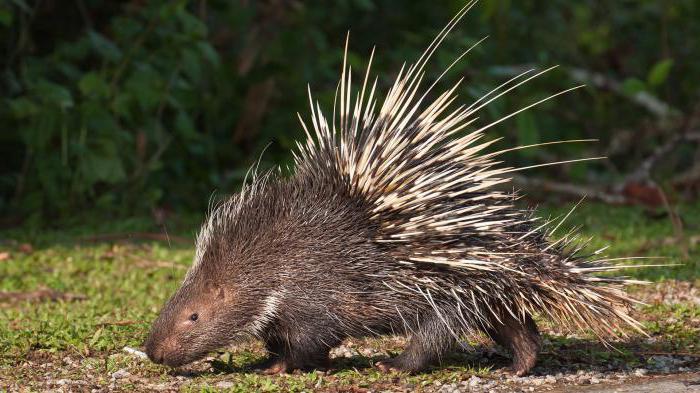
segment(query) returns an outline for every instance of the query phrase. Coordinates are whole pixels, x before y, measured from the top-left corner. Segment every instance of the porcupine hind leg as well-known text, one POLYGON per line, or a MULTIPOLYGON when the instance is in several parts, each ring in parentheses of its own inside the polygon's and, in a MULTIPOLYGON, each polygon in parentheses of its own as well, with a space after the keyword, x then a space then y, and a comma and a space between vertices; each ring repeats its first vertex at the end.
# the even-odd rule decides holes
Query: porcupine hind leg
POLYGON ((441 320, 435 315, 431 315, 428 319, 424 321, 412 332, 409 343, 405 350, 400 354, 393 358, 381 361, 376 363, 376 367, 385 372, 396 371, 412 373, 416 373, 422 371, 432 364, 439 363, 445 353, 454 346, 456 340, 441 320))
POLYGON ((508 349, 512 352, 513 360, 512 368, 517 376, 521 376, 526 375, 535 364, 540 346, 539 334, 535 323, 532 318, 528 315, 522 321, 514 317, 509 313, 505 313, 501 316, 500 321, 494 319, 491 324, 493 326, 485 332, 498 344, 508 349))

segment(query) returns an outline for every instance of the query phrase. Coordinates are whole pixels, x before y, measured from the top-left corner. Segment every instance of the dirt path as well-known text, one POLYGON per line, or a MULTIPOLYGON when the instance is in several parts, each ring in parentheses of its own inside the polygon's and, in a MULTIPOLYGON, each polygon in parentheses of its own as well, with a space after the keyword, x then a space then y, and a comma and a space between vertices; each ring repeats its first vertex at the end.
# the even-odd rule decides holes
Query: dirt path
MULTIPOLYGON (((681 393, 700 392, 700 373, 689 373, 687 374, 679 374, 643 379, 645 380, 627 381, 623 384, 599 386, 577 389, 578 392, 595 393, 681 393)), ((567 391, 571 391, 570 386, 565 390, 561 390, 561 392, 567 391)))

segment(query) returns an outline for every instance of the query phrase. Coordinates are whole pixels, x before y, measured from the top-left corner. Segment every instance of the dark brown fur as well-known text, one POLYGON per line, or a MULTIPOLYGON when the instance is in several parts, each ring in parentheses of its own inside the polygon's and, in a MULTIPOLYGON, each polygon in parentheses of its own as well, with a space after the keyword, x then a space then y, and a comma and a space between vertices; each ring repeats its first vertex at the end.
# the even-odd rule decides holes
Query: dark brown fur
MULTIPOLYGON (((449 328, 459 331, 459 324, 447 313, 448 321, 441 319, 423 297, 390 289, 386 284, 401 276, 400 268, 390 255, 388 247, 374 242, 376 227, 367 217, 365 203, 347 194, 342 186, 298 176, 292 179, 271 181, 249 196, 234 220, 219 227, 209 243, 197 245, 206 248, 203 258, 166 305, 154 324, 146 344, 146 351, 153 361, 172 366, 184 365, 245 336, 254 336, 265 342, 271 356, 267 372, 282 372, 328 367, 328 351, 347 337, 372 336, 393 333, 410 335, 411 339, 407 349, 399 357, 378 364, 380 368, 417 372, 438 361, 457 342, 449 328), (263 312, 265 300, 272 296, 278 299, 273 316, 254 330, 251 325, 263 312), (196 321, 189 320, 194 312, 199 316, 196 321)), ((529 316, 523 324, 511 317, 502 324, 494 320, 487 333, 514 352, 516 370, 520 375, 533 366, 537 350, 537 332, 529 316)), ((445 270, 426 267, 422 275, 441 277, 446 274, 445 270)))

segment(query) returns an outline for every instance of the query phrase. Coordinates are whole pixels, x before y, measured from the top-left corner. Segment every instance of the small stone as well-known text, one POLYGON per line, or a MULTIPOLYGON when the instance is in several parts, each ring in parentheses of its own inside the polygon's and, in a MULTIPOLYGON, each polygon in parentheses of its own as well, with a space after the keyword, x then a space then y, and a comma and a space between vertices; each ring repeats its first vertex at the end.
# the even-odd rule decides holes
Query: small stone
POLYGON ((452 383, 454 384, 446 384, 441 387, 439 391, 442 392, 448 393, 459 392, 459 391, 456 384, 452 383))
POLYGON ((598 384, 602 381, 600 379, 596 377, 592 377, 591 379, 590 377, 590 383, 593 384, 598 384))
POLYGON ((121 369, 115 372, 111 375, 113 379, 122 379, 127 377, 130 376, 130 373, 124 369, 121 369))
POLYGON ((532 378, 530 382, 532 385, 539 386, 543 385, 545 383, 545 379, 541 378, 532 378))
POLYGON ((551 384, 553 384, 557 382, 557 378, 555 376, 551 375, 547 375, 545 378, 545 382, 551 384))
POLYGON ((218 388, 223 389, 228 389, 233 387, 234 385, 234 383, 229 381, 222 381, 216 384, 217 389, 218 388))
POLYGON ((482 382, 481 378, 480 378, 476 376, 472 376, 469 380, 469 386, 471 387, 475 387, 477 386, 482 382))
POLYGON ((126 346, 123 349, 123 351, 141 359, 146 359, 148 358, 146 354, 142 351, 126 346))
POLYGON ((643 368, 639 368, 634 371, 634 374, 639 377, 640 377, 644 376, 648 374, 648 370, 647 370, 643 368))

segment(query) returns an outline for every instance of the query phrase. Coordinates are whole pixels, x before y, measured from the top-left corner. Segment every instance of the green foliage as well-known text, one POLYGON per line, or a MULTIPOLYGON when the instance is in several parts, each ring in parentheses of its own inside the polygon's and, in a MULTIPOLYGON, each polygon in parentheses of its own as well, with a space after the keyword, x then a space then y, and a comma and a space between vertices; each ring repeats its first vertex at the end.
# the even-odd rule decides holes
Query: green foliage
MULTIPOLYGON (((116 2, 104 0, 68 2, 5 0, 0 1, 0 38, 5 44, 0 51, 0 120, 5 128, 0 135, 0 211, 40 220, 95 207, 126 214, 165 205, 202 209, 213 190, 233 191, 265 147, 272 142, 262 158, 263 167, 289 164, 293 144, 302 134, 294 112, 307 113, 306 83, 327 109, 332 105, 345 32, 352 28, 349 61, 354 70, 363 70, 373 44, 378 46, 374 65, 383 91, 404 61, 414 59, 464 2, 382 2, 371 0, 344 0, 330 4, 320 1, 284 3, 267 2, 187 1, 116 2)), ((573 84, 569 69, 585 69, 620 81, 625 98, 609 90, 592 87, 545 104, 494 129, 489 137, 506 137, 502 145, 529 144, 560 139, 600 138, 600 145, 559 146, 519 151, 504 158, 514 164, 532 164, 562 158, 597 155, 619 137, 631 136, 657 119, 628 97, 642 91, 657 97, 682 113, 690 113, 700 79, 696 40, 700 7, 692 0, 670 2, 640 1, 632 7, 622 3, 598 1, 528 1, 484 0, 473 10, 437 52, 428 69, 427 81, 436 78, 462 51, 487 34, 491 37, 445 76, 443 88, 464 77, 459 96, 468 103, 486 93, 523 68, 560 63, 565 67, 496 101, 479 115, 482 125, 573 84)), ((628 157, 641 157, 674 129, 670 129, 612 154, 609 165, 589 164, 549 170, 547 175, 591 179, 603 173, 626 173, 637 164, 628 157)), ((672 172, 692 159, 690 149, 665 169, 672 172)))
MULTIPOLYGON (((21 54, 17 64, 11 64, 5 82, 17 87, 6 99, 8 110, 2 113, 3 120, 13 132, 7 143, 22 147, 30 166, 23 175, 24 187, 20 207, 37 214, 65 212, 88 203, 119 209, 153 205, 161 199, 173 177, 160 182, 156 174, 180 169, 179 176, 183 176, 188 162, 206 161, 215 146, 210 139, 195 131, 194 118, 209 112, 208 100, 201 93, 217 79, 212 74, 220 67, 218 55, 207 38, 207 27, 189 10, 187 1, 150 3, 135 9, 125 8, 112 15, 102 32, 87 27, 73 37, 52 42, 52 48, 41 55, 21 54), (175 162, 163 168, 164 156, 175 162)), ((205 165, 194 165, 187 174, 205 178, 211 168, 205 165)), ((16 13, 25 17, 26 10, 15 8, 16 13)), ((20 24, 16 29, 30 29, 29 25, 20 24)), ((19 46, 13 50, 20 52, 29 50, 19 46)))

